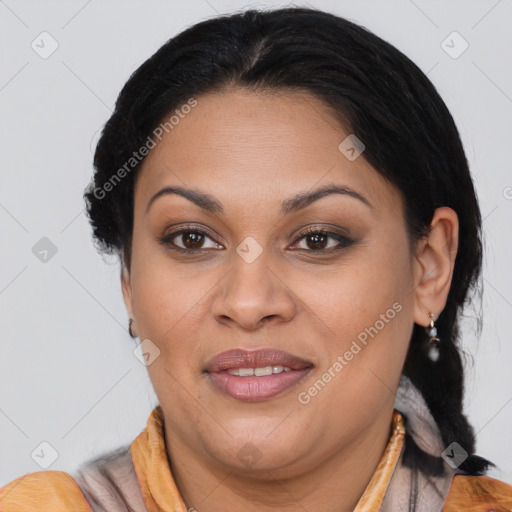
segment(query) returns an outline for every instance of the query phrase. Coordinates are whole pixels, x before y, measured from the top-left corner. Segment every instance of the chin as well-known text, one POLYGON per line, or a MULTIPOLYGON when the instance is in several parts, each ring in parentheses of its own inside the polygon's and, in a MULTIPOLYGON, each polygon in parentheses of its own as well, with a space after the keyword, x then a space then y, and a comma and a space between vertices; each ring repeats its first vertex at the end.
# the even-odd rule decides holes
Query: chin
MULTIPOLYGON (((258 473, 262 472, 262 478, 269 479, 268 471, 277 471, 293 464, 302 456, 297 453, 297 446, 301 447, 305 455, 308 451, 304 443, 304 436, 297 439, 284 431, 280 435, 268 434, 272 429, 260 431, 256 434, 248 436, 248 430, 242 431, 244 435, 234 435, 218 441, 208 451, 220 463, 227 467, 242 473, 253 476, 258 473), (219 445, 223 447, 222 451, 218 450, 219 445)), ((279 422, 274 422, 274 428, 279 422)), ((208 442, 211 443, 211 437, 208 442)))

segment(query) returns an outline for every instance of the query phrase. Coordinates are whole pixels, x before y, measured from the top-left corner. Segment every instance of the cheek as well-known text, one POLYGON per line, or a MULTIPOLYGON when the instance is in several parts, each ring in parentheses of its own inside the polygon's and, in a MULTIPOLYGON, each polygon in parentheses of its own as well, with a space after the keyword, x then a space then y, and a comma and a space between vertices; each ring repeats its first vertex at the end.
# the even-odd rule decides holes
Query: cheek
MULTIPOLYGON (((404 302, 411 298, 410 289, 412 281, 410 274, 410 264, 406 251, 401 251, 382 241, 373 241, 361 248, 331 273, 323 275, 317 273, 309 277, 301 276, 302 289, 307 291, 308 305, 313 313, 323 320, 326 333, 330 336, 345 341, 356 338, 359 333, 379 320, 381 314, 385 314, 397 301, 405 308, 404 302)), ((387 317, 395 316, 397 306, 388 313, 387 317)))
POLYGON ((412 330, 412 281, 409 255, 404 241, 403 250, 397 250, 401 245, 395 235, 395 244, 389 244, 386 240, 376 241, 364 248, 364 256, 356 257, 345 266, 340 266, 339 271, 328 279, 323 280, 319 288, 310 287, 318 291, 309 295, 311 301, 308 305, 323 321, 318 323, 325 334, 323 372, 329 370, 337 375, 332 391, 336 401, 343 402, 357 400, 372 400, 366 393, 379 385, 387 393, 386 386, 391 389, 399 375, 412 330), (336 362, 341 364, 332 369, 336 362))
POLYGON ((193 347, 193 341, 196 337, 195 333, 199 330, 202 316, 204 315, 205 299, 208 290, 214 285, 215 281, 211 279, 206 280, 196 279, 183 279, 179 276, 169 274, 169 270, 164 268, 160 272, 158 267, 154 266, 144 271, 139 280, 135 278, 132 283, 135 298, 134 311, 137 316, 138 328, 141 334, 153 340, 162 351, 184 350, 193 347))
POLYGON ((138 238, 135 244, 132 259, 132 303, 134 314, 137 320, 137 328, 141 339, 148 338, 158 346, 161 351, 166 352, 168 343, 166 340, 172 340, 176 330, 180 328, 180 320, 193 306, 194 297, 199 294, 194 290, 194 282, 188 282, 185 287, 181 283, 180 276, 175 273, 164 253, 152 243, 143 237, 138 238))
POLYGON ((205 295, 205 288, 193 280, 182 280, 174 275, 169 277, 169 271, 154 265, 148 265, 133 282, 136 299, 135 309, 137 318, 137 325, 141 340, 149 339, 156 347, 149 345, 158 355, 147 367, 148 374, 160 403, 167 404, 167 411, 176 408, 187 417, 192 419, 202 411, 195 400, 190 400, 191 392, 197 399, 197 379, 201 377, 200 367, 192 363, 200 360, 199 354, 201 347, 198 342, 201 338, 202 299, 205 295))

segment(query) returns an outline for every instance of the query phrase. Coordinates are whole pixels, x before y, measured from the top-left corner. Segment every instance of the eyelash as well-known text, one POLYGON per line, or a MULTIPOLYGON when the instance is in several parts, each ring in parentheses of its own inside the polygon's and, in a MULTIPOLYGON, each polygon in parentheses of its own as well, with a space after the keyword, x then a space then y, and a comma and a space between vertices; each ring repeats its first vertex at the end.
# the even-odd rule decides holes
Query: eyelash
MULTIPOLYGON (((341 251, 347 248, 355 242, 351 239, 339 233, 313 227, 300 234, 293 245, 301 241, 308 236, 316 234, 325 235, 338 241, 341 244, 331 249, 320 249, 316 250, 310 249, 297 249, 301 251, 329 254, 341 251)), ((198 253, 203 251, 207 251, 212 249, 185 249, 177 246, 171 242, 172 239, 180 235, 187 233, 192 233, 204 235, 213 240, 213 238, 208 232, 193 225, 190 225, 165 235, 158 239, 160 243, 168 246, 172 250, 184 253, 198 253)))

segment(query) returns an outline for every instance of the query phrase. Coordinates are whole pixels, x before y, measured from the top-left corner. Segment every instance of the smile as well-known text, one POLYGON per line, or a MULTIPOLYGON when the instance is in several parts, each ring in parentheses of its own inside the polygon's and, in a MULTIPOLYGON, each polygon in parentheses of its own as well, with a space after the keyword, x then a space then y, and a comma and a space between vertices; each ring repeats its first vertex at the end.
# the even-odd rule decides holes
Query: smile
POLYGON ((312 370, 313 365, 310 361, 284 351, 270 348, 261 349, 253 351, 238 348, 219 353, 210 360, 204 370, 215 389, 238 400, 253 402, 264 400, 277 396, 292 387, 304 378, 312 370))

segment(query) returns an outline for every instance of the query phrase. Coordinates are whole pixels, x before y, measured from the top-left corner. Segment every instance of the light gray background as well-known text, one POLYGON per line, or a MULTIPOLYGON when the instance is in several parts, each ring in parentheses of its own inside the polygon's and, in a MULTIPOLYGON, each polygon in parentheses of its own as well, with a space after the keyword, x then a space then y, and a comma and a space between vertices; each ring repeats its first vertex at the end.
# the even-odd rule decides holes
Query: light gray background
MULTIPOLYGON (((122 300, 117 260, 101 258, 93 247, 81 195, 92 174, 92 152, 101 126, 109 117, 117 95, 130 74, 172 35, 201 20, 244 8, 278 6, 286 2, 254 3, 221 0, 155 1, 0 1, 0 30, 3 51, 0 72, 0 104, 2 120, 0 210, 1 236, 0 303, 2 335, 0 366, 0 486, 28 472, 42 470, 30 454, 45 440, 57 451, 58 457, 47 469, 73 471, 82 461, 131 441, 145 428, 147 417, 157 402, 144 365, 132 354, 136 344, 126 333, 127 317, 122 300), (56 51, 44 60, 30 45, 45 30, 59 43, 56 51), (31 251, 42 237, 48 237, 59 251, 44 264, 31 251)), ((512 273, 510 268, 512 207, 511 136, 512 93, 511 52, 512 0, 448 1, 405 0, 387 1, 311 1, 310 4, 360 23, 399 48, 424 70, 442 95, 460 130, 480 198, 486 236, 484 296, 484 327, 480 343, 474 338, 475 322, 464 323, 464 347, 474 357, 474 366, 468 368, 466 403, 468 415, 478 434, 478 453, 496 462, 501 469, 490 474, 512 484, 512 381, 511 364, 512 273), (456 59, 448 55, 440 44, 455 30, 470 44, 467 50, 456 59)), ((457 52, 462 41, 448 41, 457 52)), ((44 458, 52 454, 43 444, 44 458)))

